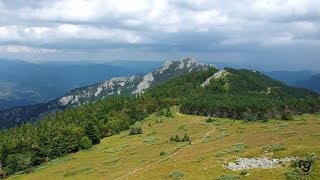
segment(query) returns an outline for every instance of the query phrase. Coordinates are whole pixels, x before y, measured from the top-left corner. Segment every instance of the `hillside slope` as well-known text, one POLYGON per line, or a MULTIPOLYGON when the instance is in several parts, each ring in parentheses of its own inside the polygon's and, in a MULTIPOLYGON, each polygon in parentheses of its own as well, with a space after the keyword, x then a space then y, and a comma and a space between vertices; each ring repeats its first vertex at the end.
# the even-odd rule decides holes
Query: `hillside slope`
POLYGON ((304 80, 308 79, 317 73, 311 71, 305 70, 301 70, 303 71, 273 71, 265 72, 265 74, 271 77, 280 81, 282 81, 289 85, 295 85, 296 82, 304 81, 304 80))
POLYGON ((214 68, 205 71, 195 72, 170 79, 162 83, 160 83, 156 86, 147 90, 146 94, 155 97, 169 98, 167 97, 175 98, 188 97, 193 95, 206 94, 220 94, 249 95, 247 94, 256 95, 265 95, 270 97, 283 98, 318 98, 319 94, 313 91, 307 89, 291 87, 280 81, 271 78, 257 71, 252 70, 225 68, 224 70, 218 70, 214 68))
POLYGON ((77 87, 80 87, 103 81, 112 77, 127 76, 138 73, 144 74, 158 67, 159 62, 135 61, 135 66, 132 66, 132 62, 123 61, 113 62, 107 62, 99 64, 79 62, 51 62, 31 63, 18 60, 8 60, 0 58, 0 110, 8 109, 14 107, 35 104, 45 102, 54 99, 63 95, 67 92, 77 87))
POLYGON ((315 75, 308 79, 303 81, 299 81, 295 83, 295 86, 307 88, 315 91, 320 92, 320 74, 316 74, 318 75, 315 75))
POLYGON ((212 116, 217 117, 226 117, 236 119, 245 119, 249 120, 260 119, 262 120, 282 116, 289 116, 293 114, 313 113, 318 111, 320 107, 319 94, 310 90, 291 87, 282 82, 273 79, 257 71, 245 70, 241 69, 239 70, 228 68, 222 70, 210 69, 206 71, 195 72, 173 78, 158 85, 146 91, 146 95, 158 99, 163 99, 174 104, 181 104, 180 110, 184 113, 188 114, 212 116))
POLYGON ((191 58, 187 58, 177 61, 167 61, 160 67, 154 71, 142 76, 137 75, 129 77, 116 77, 101 83, 74 89, 61 97, 48 102, 34 105, 17 107, 6 110, 0 111, 0 128, 4 128, 13 127, 21 124, 27 121, 31 121, 34 122, 50 114, 54 114, 67 108, 96 101, 108 97, 118 95, 127 95, 138 94, 155 85, 168 79, 194 71, 202 71, 210 68, 214 68, 213 65, 202 64, 191 58))
MULTIPOLYGON (((216 179, 224 177, 232 177, 248 179, 269 179, 271 173, 273 179, 284 179, 288 177, 300 177, 290 165, 292 163, 284 163, 279 167, 267 169, 253 169, 233 171, 222 166, 236 160, 240 157, 245 158, 256 158, 265 157, 272 159, 291 157, 304 157, 310 154, 320 155, 319 133, 320 127, 319 121, 320 117, 315 115, 296 116, 295 121, 285 121, 271 120, 267 123, 255 122, 246 124, 242 121, 218 118, 211 123, 205 123, 206 117, 185 115, 176 112, 173 119, 152 115, 144 121, 142 126, 143 134, 139 135, 129 136, 128 131, 103 139, 100 144, 87 151, 82 151, 49 162, 39 167, 35 171, 28 174, 14 176, 8 179, 61 179, 65 178, 78 179, 174 179, 178 178, 193 179, 216 179), (177 134, 180 138, 185 134, 189 135, 192 141, 191 145, 186 142, 172 142, 168 139, 177 134)), ((314 170, 309 178, 314 179, 320 178, 320 164, 316 162, 314 170)))

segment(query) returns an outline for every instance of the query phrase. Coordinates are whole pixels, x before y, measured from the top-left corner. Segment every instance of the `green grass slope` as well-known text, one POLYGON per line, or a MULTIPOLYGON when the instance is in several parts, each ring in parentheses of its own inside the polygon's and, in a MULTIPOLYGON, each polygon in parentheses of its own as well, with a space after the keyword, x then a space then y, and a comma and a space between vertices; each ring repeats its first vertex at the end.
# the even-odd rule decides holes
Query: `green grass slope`
MULTIPOLYGON (((249 179, 270 179, 272 173, 272 179, 287 179, 286 173, 293 171, 289 164, 285 164, 281 167, 269 169, 254 169, 248 170, 248 176, 240 175, 242 171, 233 171, 225 169, 222 165, 235 160, 239 157, 262 157, 277 158, 293 156, 298 157, 306 156, 310 154, 320 155, 320 115, 308 115, 296 116, 295 120, 289 121, 270 120, 264 123, 258 121, 249 123, 239 120, 217 118, 211 123, 206 122, 207 117, 187 115, 174 112, 174 117, 169 118, 153 114, 142 122, 143 134, 130 136, 128 131, 124 131, 117 135, 105 138, 90 150, 82 151, 49 162, 39 167, 32 173, 12 176, 8 179, 103 179, 217 179, 222 176, 249 179), (188 134, 191 139, 191 145, 187 142, 173 142, 168 139, 177 134, 181 139, 184 134, 188 134), (267 153, 264 147, 274 147, 278 145, 283 148, 277 149, 272 149, 267 153)), ((320 163, 316 160, 313 172, 306 178, 315 179, 320 179, 320 163)))

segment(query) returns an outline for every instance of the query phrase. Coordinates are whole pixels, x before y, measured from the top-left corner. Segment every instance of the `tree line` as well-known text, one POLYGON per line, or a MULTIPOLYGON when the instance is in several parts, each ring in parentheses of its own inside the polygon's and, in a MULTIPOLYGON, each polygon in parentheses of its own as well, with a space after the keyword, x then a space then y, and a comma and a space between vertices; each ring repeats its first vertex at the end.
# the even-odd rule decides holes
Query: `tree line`
POLYGON ((283 117, 293 115, 300 115, 306 113, 312 113, 320 112, 320 99, 301 99, 291 98, 285 99, 275 98, 263 95, 245 95, 215 94, 202 94, 204 95, 190 97, 183 102, 180 108, 181 113, 217 117, 221 117, 237 119, 256 120, 263 120, 276 117, 283 117))

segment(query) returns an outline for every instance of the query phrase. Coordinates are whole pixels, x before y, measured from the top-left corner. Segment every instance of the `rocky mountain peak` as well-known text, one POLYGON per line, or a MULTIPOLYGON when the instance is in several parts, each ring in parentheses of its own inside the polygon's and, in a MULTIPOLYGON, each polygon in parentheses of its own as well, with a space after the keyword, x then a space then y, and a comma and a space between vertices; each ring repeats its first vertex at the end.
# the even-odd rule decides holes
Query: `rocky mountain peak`
POLYGON ((179 60, 168 60, 164 62, 164 64, 155 71, 154 70, 153 74, 165 74, 179 72, 183 71, 184 73, 189 72, 190 72, 193 70, 205 70, 210 67, 214 67, 213 65, 203 64, 204 63, 199 63, 195 58, 187 57, 188 58, 183 58, 179 60))

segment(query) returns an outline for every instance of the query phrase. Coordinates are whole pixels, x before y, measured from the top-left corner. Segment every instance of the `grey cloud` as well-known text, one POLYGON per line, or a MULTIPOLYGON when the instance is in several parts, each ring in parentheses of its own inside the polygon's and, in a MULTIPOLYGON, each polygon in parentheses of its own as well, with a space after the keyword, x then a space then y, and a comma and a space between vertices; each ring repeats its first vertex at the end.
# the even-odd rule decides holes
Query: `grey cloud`
POLYGON ((305 64, 316 61, 320 44, 320 1, 316 0, 295 1, 263 0, 252 1, 248 0, 233 1, 205 0, 198 1, 186 0, 171 1, 167 0, 160 1, 140 0, 135 4, 130 4, 126 1, 120 0, 97 1, 75 0, 44 0, 40 1, 32 0, 0 0, 0 48, 2 56, 27 58, 32 59, 33 55, 31 53, 25 56, 29 49, 24 47, 28 47, 33 51, 39 50, 36 59, 47 58, 53 60, 57 58, 67 58, 71 59, 81 57, 101 59, 104 55, 108 59, 121 59, 121 56, 136 59, 151 58, 162 59, 193 54, 198 57, 206 59, 221 59, 237 62, 239 60, 257 64, 261 63, 272 64, 280 62, 289 64, 293 61, 298 62, 303 57, 309 57, 303 60, 305 64), (7 47, 17 47, 10 52, 6 52, 7 47), (297 53, 291 49, 299 49, 299 55, 290 56, 297 53), (47 49, 57 50, 47 55, 47 49), (23 50, 19 56, 19 49, 23 50))

